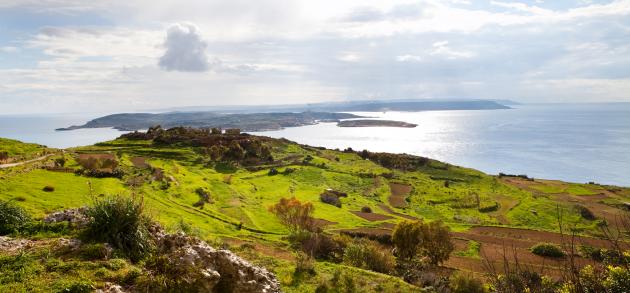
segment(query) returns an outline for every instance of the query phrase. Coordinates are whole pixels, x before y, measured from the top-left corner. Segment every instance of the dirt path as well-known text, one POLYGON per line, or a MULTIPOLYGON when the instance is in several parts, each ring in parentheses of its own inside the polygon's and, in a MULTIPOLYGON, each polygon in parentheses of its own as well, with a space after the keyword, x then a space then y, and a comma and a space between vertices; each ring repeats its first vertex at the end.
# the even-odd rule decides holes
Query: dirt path
POLYGON ((22 165, 38 161, 44 160, 51 156, 56 155, 54 154, 48 154, 37 158, 25 161, 13 163, 5 164, 0 164, 0 169, 13 167, 22 165))

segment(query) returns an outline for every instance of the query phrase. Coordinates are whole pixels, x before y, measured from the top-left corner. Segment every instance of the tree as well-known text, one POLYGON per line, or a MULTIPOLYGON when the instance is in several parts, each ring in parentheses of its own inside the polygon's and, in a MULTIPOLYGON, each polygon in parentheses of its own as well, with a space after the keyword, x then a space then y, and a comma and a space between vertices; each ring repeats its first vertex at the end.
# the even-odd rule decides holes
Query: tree
POLYGON ((430 260, 432 265, 436 265, 449 259, 450 253, 454 250, 454 246, 451 240, 450 233, 450 229, 440 221, 433 221, 435 222, 425 223, 421 225, 422 242, 420 246, 423 252, 430 260))
POLYGON ((239 161, 243 159, 245 155, 245 151, 237 141, 232 141, 229 145, 229 146, 226 153, 225 153, 224 157, 227 157, 228 160, 239 161))
POLYGON ((311 232, 315 230, 314 219, 313 221, 312 214, 314 210, 314 206, 309 202, 302 203, 302 202, 295 198, 288 199, 282 197, 278 203, 269 208, 269 211, 276 215, 280 221, 289 229, 292 234, 297 234, 301 232, 311 232))
POLYGON ((410 260, 417 254, 419 245, 423 242, 422 228, 422 224, 418 221, 413 222, 411 221, 402 221, 397 224, 393 231, 392 236, 392 241, 395 247, 399 257, 403 259, 410 260))
POLYGON ((211 160, 216 161, 220 161, 226 151, 226 148, 220 145, 214 145, 209 148, 208 153, 210 156, 211 160))

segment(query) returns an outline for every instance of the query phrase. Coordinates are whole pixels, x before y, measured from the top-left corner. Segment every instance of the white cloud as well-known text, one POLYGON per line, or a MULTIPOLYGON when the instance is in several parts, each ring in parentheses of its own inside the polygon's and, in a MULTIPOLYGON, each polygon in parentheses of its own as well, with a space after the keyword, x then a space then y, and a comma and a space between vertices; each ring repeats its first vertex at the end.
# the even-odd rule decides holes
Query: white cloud
POLYGON ((466 51, 458 51, 453 49, 448 46, 449 41, 439 41, 441 42, 436 42, 432 44, 432 49, 429 54, 433 56, 438 56, 450 59, 470 58, 476 55, 472 52, 466 51))
POLYGON ((420 56, 408 54, 404 55, 396 56, 396 61, 403 62, 420 62, 424 59, 420 56))
POLYGON ((159 59, 159 66, 164 69, 170 71, 184 71, 193 72, 206 71, 210 68, 206 51, 208 45, 202 38, 197 27, 193 24, 189 23, 177 23, 170 26, 167 31, 167 36, 163 46, 166 48, 165 54, 159 59))
POLYGON ((0 47, 0 52, 9 53, 14 53, 19 51, 19 48, 12 46, 3 46, 5 47, 0 47))

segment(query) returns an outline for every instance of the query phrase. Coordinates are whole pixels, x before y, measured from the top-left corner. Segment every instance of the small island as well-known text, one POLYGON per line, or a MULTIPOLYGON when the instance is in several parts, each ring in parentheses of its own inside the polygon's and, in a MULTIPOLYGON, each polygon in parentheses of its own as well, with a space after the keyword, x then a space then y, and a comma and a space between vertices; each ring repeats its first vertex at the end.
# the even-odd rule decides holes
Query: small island
POLYGON ((342 121, 337 124, 338 127, 396 127, 409 128, 413 128, 417 126, 417 124, 409 123, 400 121, 386 120, 361 119, 360 119, 358 120, 346 120, 342 121))

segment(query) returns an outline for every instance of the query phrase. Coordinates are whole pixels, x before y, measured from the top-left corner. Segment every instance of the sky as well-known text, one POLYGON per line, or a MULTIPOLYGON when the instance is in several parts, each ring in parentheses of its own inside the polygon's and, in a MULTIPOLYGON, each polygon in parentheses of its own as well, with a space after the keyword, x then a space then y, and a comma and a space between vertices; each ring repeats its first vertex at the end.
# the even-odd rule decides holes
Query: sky
POLYGON ((521 102, 591 102, 630 101, 630 0, 604 1, 573 0, 489 1, 446 0, 411 1, 393 0, 224 0, 186 0, 172 1, 150 0, 0 0, 0 114, 84 112, 126 112, 186 106, 292 104, 356 100, 415 99, 508 99, 521 102))

